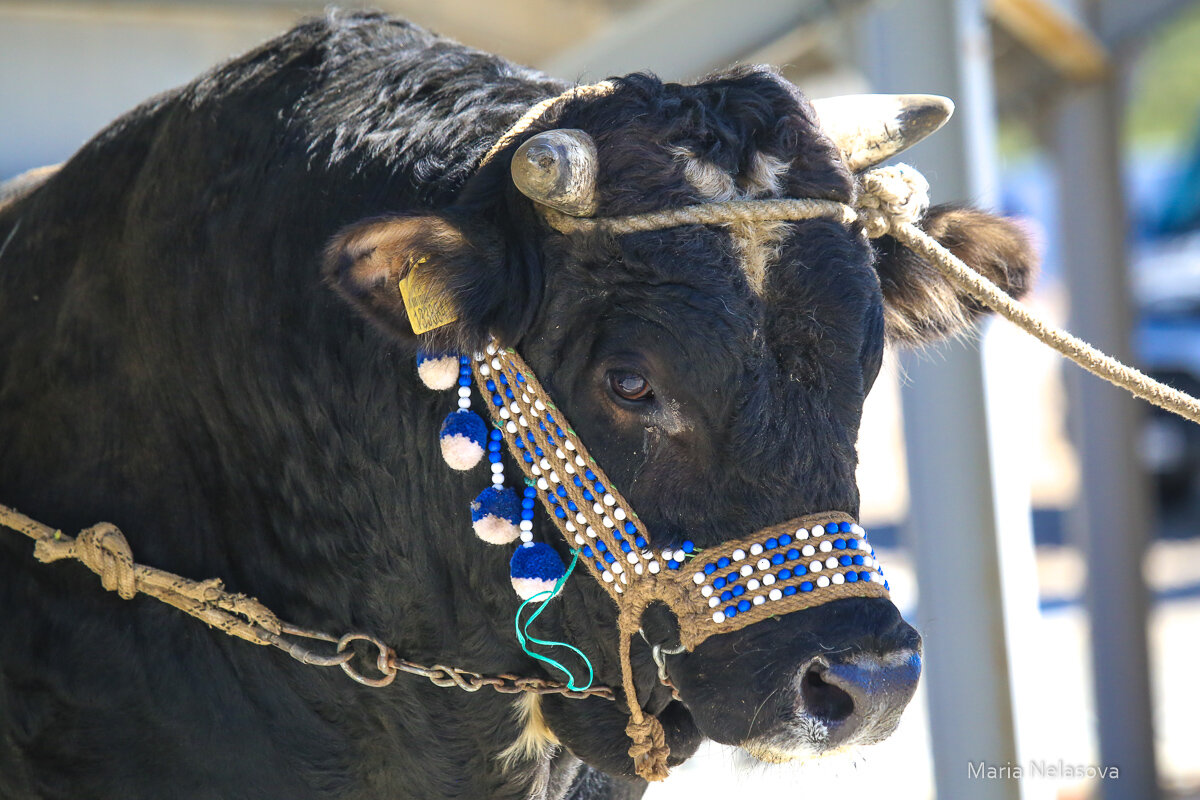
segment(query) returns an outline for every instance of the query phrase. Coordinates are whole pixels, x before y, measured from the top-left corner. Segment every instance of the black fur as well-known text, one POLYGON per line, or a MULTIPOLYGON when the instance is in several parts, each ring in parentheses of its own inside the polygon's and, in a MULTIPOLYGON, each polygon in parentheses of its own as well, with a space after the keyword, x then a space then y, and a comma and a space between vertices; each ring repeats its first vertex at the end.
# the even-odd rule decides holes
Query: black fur
MULTIPOLYGON (((446 469, 435 442, 449 400, 418 385, 412 360, 416 340, 377 272, 356 272, 346 227, 364 220, 414 220, 420 236, 396 239, 396 277, 414 248, 429 250, 460 317, 425 342, 473 347, 489 329, 518 345, 663 547, 686 536, 706 546, 812 510, 858 511, 855 445, 862 402, 880 366, 885 300, 869 248, 856 233, 824 220, 793 225, 761 297, 749 290, 722 229, 684 228, 613 239, 552 235, 507 179, 507 153, 476 173, 481 155, 528 106, 565 88, 554 80, 375 14, 331 15, 308 23, 117 120, 41 186, 0 213, 0 336, 0 501, 70 532, 105 519, 123 528, 139 561, 197 578, 220 577, 303 627, 373 632, 409 659, 495 673, 546 674, 515 645, 506 551, 473 538, 466 509, 483 478, 446 469), (657 402, 626 409, 605 392, 605 370, 632 365, 653 378, 657 402), (459 232, 470 251, 431 247, 427 225, 459 232)), ((553 797, 637 797, 618 704, 546 698, 544 716, 569 753, 505 765, 497 757, 519 734, 511 696, 441 689, 408 675, 381 691, 215 632, 152 599, 119 600, 76 564, 36 565, 23 538, 0 535, 0 795, 7 798, 260 797, 523 798, 541 786, 553 797)), ((745 68, 689 88, 629 75, 611 97, 569 104, 545 126, 581 127, 595 134, 603 167, 602 212, 619 213, 697 200, 663 147, 683 146, 734 172, 759 150, 789 161, 788 193, 846 199, 852 184, 802 97, 770 72, 745 68)), ((815 648, 914 647, 917 637, 886 601, 843 601, 714 639, 670 664, 685 704, 669 700, 640 641, 635 650, 641 701, 662 719, 677 761, 692 753, 703 735, 734 743, 775 732, 791 709, 765 700, 815 648)), ((601 683, 618 683, 613 607, 589 578, 577 578, 539 621, 543 634, 576 643, 593 657, 601 683)), ((647 634, 662 642, 674 636, 670 616, 647 614, 647 634)), ((558 534, 541 519, 535 535, 562 548, 558 534)))

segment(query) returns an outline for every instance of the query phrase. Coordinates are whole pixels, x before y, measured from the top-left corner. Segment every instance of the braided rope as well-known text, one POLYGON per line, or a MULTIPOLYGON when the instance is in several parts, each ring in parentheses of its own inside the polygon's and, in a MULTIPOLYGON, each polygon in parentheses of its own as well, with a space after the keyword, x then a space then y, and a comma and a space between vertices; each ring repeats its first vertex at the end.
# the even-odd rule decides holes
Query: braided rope
POLYGON ((616 85, 609 80, 590 85, 576 86, 560 94, 541 101, 528 109, 491 147, 479 164, 479 169, 487 164, 500 152, 511 144, 532 126, 542 120, 543 116, 554 106, 574 99, 603 96, 612 92, 616 85))

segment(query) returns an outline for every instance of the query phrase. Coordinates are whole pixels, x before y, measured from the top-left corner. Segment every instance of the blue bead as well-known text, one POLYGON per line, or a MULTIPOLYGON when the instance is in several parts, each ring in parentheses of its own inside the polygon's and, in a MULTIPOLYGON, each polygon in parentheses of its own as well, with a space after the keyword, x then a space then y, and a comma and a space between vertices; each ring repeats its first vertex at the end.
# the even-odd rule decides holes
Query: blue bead
POLYGON ((555 488, 555 493, 558 497, 563 498, 567 497, 567 493, 566 488, 560 485, 555 488))
POLYGON ((532 498, 536 497, 536 488, 532 486, 526 486, 523 491, 524 497, 528 498, 532 498))
POLYGON ((871 574, 866 571, 860 571, 859 574, 860 579, 864 581, 868 581, 868 582, 872 580, 871 574))
POLYGON ((725 615, 727 619, 731 618, 736 617, 738 612, 735 606, 731 605, 725 609, 725 615))
POLYGON ((786 580, 792 578, 792 570, 786 568, 781 570, 777 574, 778 580, 786 580))
POLYGON ((800 554, 799 550, 794 548, 788 550, 786 555, 788 560, 795 560, 799 558, 800 554))
POLYGON ((466 376, 461 376, 458 380, 458 386, 470 386, 471 381, 470 377, 466 376))
POLYGON ((733 595, 731 591, 725 590, 720 594, 720 599, 727 602, 733 599, 733 595))
POLYGON ((703 571, 705 575, 711 575, 716 569, 715 565, 710 563, 705 565, 703 571))
POLYGON ((845 572, 845 578, 846 582, 852 583, 857 582, 858 576, 856 572, 852 571, 845 572))
POLYGON ((846 544, 849 549, 858 549, 858 540, 853 538, 847 540, 846 544))
POLYGON ((599 482, 594 482, 594 488, 597 493, 603 495, 606 491, 606 490, 603 484, 599 482))
POLYGON ((800 584, 800 591, 805 592, 810 592, 814 589, 813 582, 805 581, 800 584))
POLYGON ((535 446, 535 454, 540 458, 544 458, 545 454, 541 448, 535 446))
POLYGON ((622 534, 614 529, 612 532, 614 537, 618 541, 622 541, 624 537, 622 534))
POLYGON ((606 569, 605 564, 601 561, 595 561, 594 563, 598 571, 602 572, 606 569))
POLYGON ((853 564, 861 566, 864 564, 864 557, 860 555, 857 555, 852 558, 853 564))
POLYGON ((489 379, 485 383, 487 390, 494 393, 496 390, 496 385, 494 381, 489 379))
POLYGON ((607 545, 601 540, 597 540, 595 544, 597 550, 601 552, 607 551, 607 545))
POLYGON ((743 613, 749 611, 752 603, 748 600, 741 600, 737 605, 739 612, 743 613))
POLYGON ((604 555, 604 559, 606 563, 611 564, 615 562, 615 556, 610 552, 606 552, 604 555))
POLYGON ((535 505, 535 501, 530 497, 527 496, 521 500, 522 508, 528 509, 532 509, 535 505))
POLYGON ((596 481, 596 476, 592 470, 588 469, 585 472, 585 477, 590 481, 596 481))
POLYGON ((839 561, 840 565, 844 566, 848 566, 852 564, 852 557, 845 555, 839 556, 839 561))
POLYGON ((672 570, 676 570, 680 569, 680 562, 672 560, 667 562, 668 569, 672 570))
POLYGON ((636 525, 632 521, 628 520, 624 524, 624 532, 629 535, 634 535, 637 531, 636 525))
POLYGON ((498 395, 492 395, 492 400, 494 405, 498 407, 503 407, 504 403, 503 399, 498 395))
POLYGON ((735 583, 741 577, 739 572, 734 571, 729 573, 726 577, 728 582, 731 584, 735 583))
POLYGON ((884 584, 884 586, 885 590, 889 590, 890 592, 890 587, 888 582, 885 579, 884 584))
POLYGON ((733 594, 736 598, 742 596, 745 592, 745 588, 741 584, 735 585, 732 589, 733 594))
POLYGON ((534 516, 534 512, 533 509, 523 509, 521 513, 521 518, 524 520, 532 520, 534 516))
POLYGON ((561 519, 566 519, 566 512, 560 507, 556 506, 554 510, 555 516, 561 519))
POLYGON ((792 543, 793 539, 790 534, 782 534, 779 538, 779 546, 786 546, 792 543))
POLYGON ((572 501, 568 500, 567 505, 568 510, 572 512, 578 512, 578 508, 576 504, 572 501))
POLYGON ((513 393, 511 389, 506 388, 504 391, 505 396, 510 400, 515 399, 513 393))
POLYGON ((851 531, 851 523, 845 522, 841 522, 838 526, 839 531, 843 533, 847 533, 851 531))
POLYGON ((525 461, 530 464, 534 464, 534 459, 531 454, 526 451, 525 450, 522 454, 525 461))
POLYGON ((785 557, 783 553, 774 553, 771 558, 771 563, 776 565, 780 565, 784 563, 785 557))
POLYGON ((518 383, 525 383, 525 379, 523 375, 518 374, 517 376, 516 374, 516 379, 518 383))
POLYGON ((794 586, 789 585, 783 589, 784 595, 789 596, 796 594, 797 588, 794 586))
POLYGON ((713 585, 714 589, 722 589, 726 584, 726 580, 722 577, 718 577, 713 580, 713 585))
POLYGON ((503 385, 508 385, 508 380, 506 375, 501 372, 498 376, 499 382, 503 385))
POLYGON ((590 558, 593 554, 590 546, 584 545, 582 548, 582 554, 586 557, 590 558))
POLYGON ((764 544, 765 549, 769 550, 775 548, 779 545, 779 541, 776 537, 768 538, 764 544))
POLYGON ((682 543, 681 548, 686 554, 690 554, 694 552, 695 546, 693 542, 689 540, 686 540, 682 543))
POLYGON ((730 558, 726 557, 720 557, 717 562, 717 568, 725 568, 731 564, 730 558))
POLYGON ((500 452, 500 442, 494 441, 488 441, 488 448, 489 452, 500 452))
POLYGON ((494 428, 490 431, 489 435, 492 441, 499 442, 502 438, 502 433, 498 428, 494 428))
POLYGON ((647 540, 642 536, 638 535, 635 540, 635 544, 640 548, 646 548, 648 544, 647 540))
POLYGON ((553 505, 557 505, 558 501, 556 497, 552 494, 547 494, 546 501, 553 505))
POLYGON ((515 446, 519 449, 524 450, 526 446, 524 442, 518 437, 514 440, 515 446))
POLYGON ((502 454, 499 452, 488 452, 488 459, 490 463, 500 463, 502 460, 502 454))
MULTIPOLYGON (((595 499, 594 495, 585 488, 582 493, 583 496, 586 501, 594 503, 595 499)), ((578 480, 578 478, 575 479, 578 480)))
POLYGON ((626 541, 621 541, 620 545, 622 552, 627 553, 632 552, 632 546, 626 541))
POLYGON ((846 542, 843 538, 838 538, 833 541, 833 547, 837 549, 846 549, 846 542))

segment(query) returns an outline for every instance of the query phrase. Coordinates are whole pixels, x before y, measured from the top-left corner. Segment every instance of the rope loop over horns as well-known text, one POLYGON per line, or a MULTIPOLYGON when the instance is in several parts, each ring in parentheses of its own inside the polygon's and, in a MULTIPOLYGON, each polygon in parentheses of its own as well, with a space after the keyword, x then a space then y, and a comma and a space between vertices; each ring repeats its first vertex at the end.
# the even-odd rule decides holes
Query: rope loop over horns
POLYGON ((884 236, 905 225, 916 225, 928 210, 930 186, 924 176, 916 169, 905 163, 871 169, 861 174, 858 186, 859 191, 854 205, 867 237, 874 238, 884 236))

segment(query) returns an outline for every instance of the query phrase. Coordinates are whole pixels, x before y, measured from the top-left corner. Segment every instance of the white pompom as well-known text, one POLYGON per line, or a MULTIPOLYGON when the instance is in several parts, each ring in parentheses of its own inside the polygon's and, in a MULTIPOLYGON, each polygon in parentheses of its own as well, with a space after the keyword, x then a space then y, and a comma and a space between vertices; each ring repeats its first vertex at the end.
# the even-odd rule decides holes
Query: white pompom
POLYGON ((531 578, 512 578, 511 581, 513 587, 516 592, 523 600, 527 600, 543 592, 548 592, 553 590, 557 582, 555 581, 531 578))
POLYGON ((418 366, 418 374, 423 383, 429 388, 435 390, 444 390, 449 389, 456 385, 459 376, 460 364, 457 356, 448 355, 440 358, 432 358, 421 362, 418 366))
POLYGON ((447 464, 454 469, 462 471, 469 470, 476 466, 485 454, 483 448, 480 444, 461 434, 450 435, 440 438, 442 454, 447 464))

